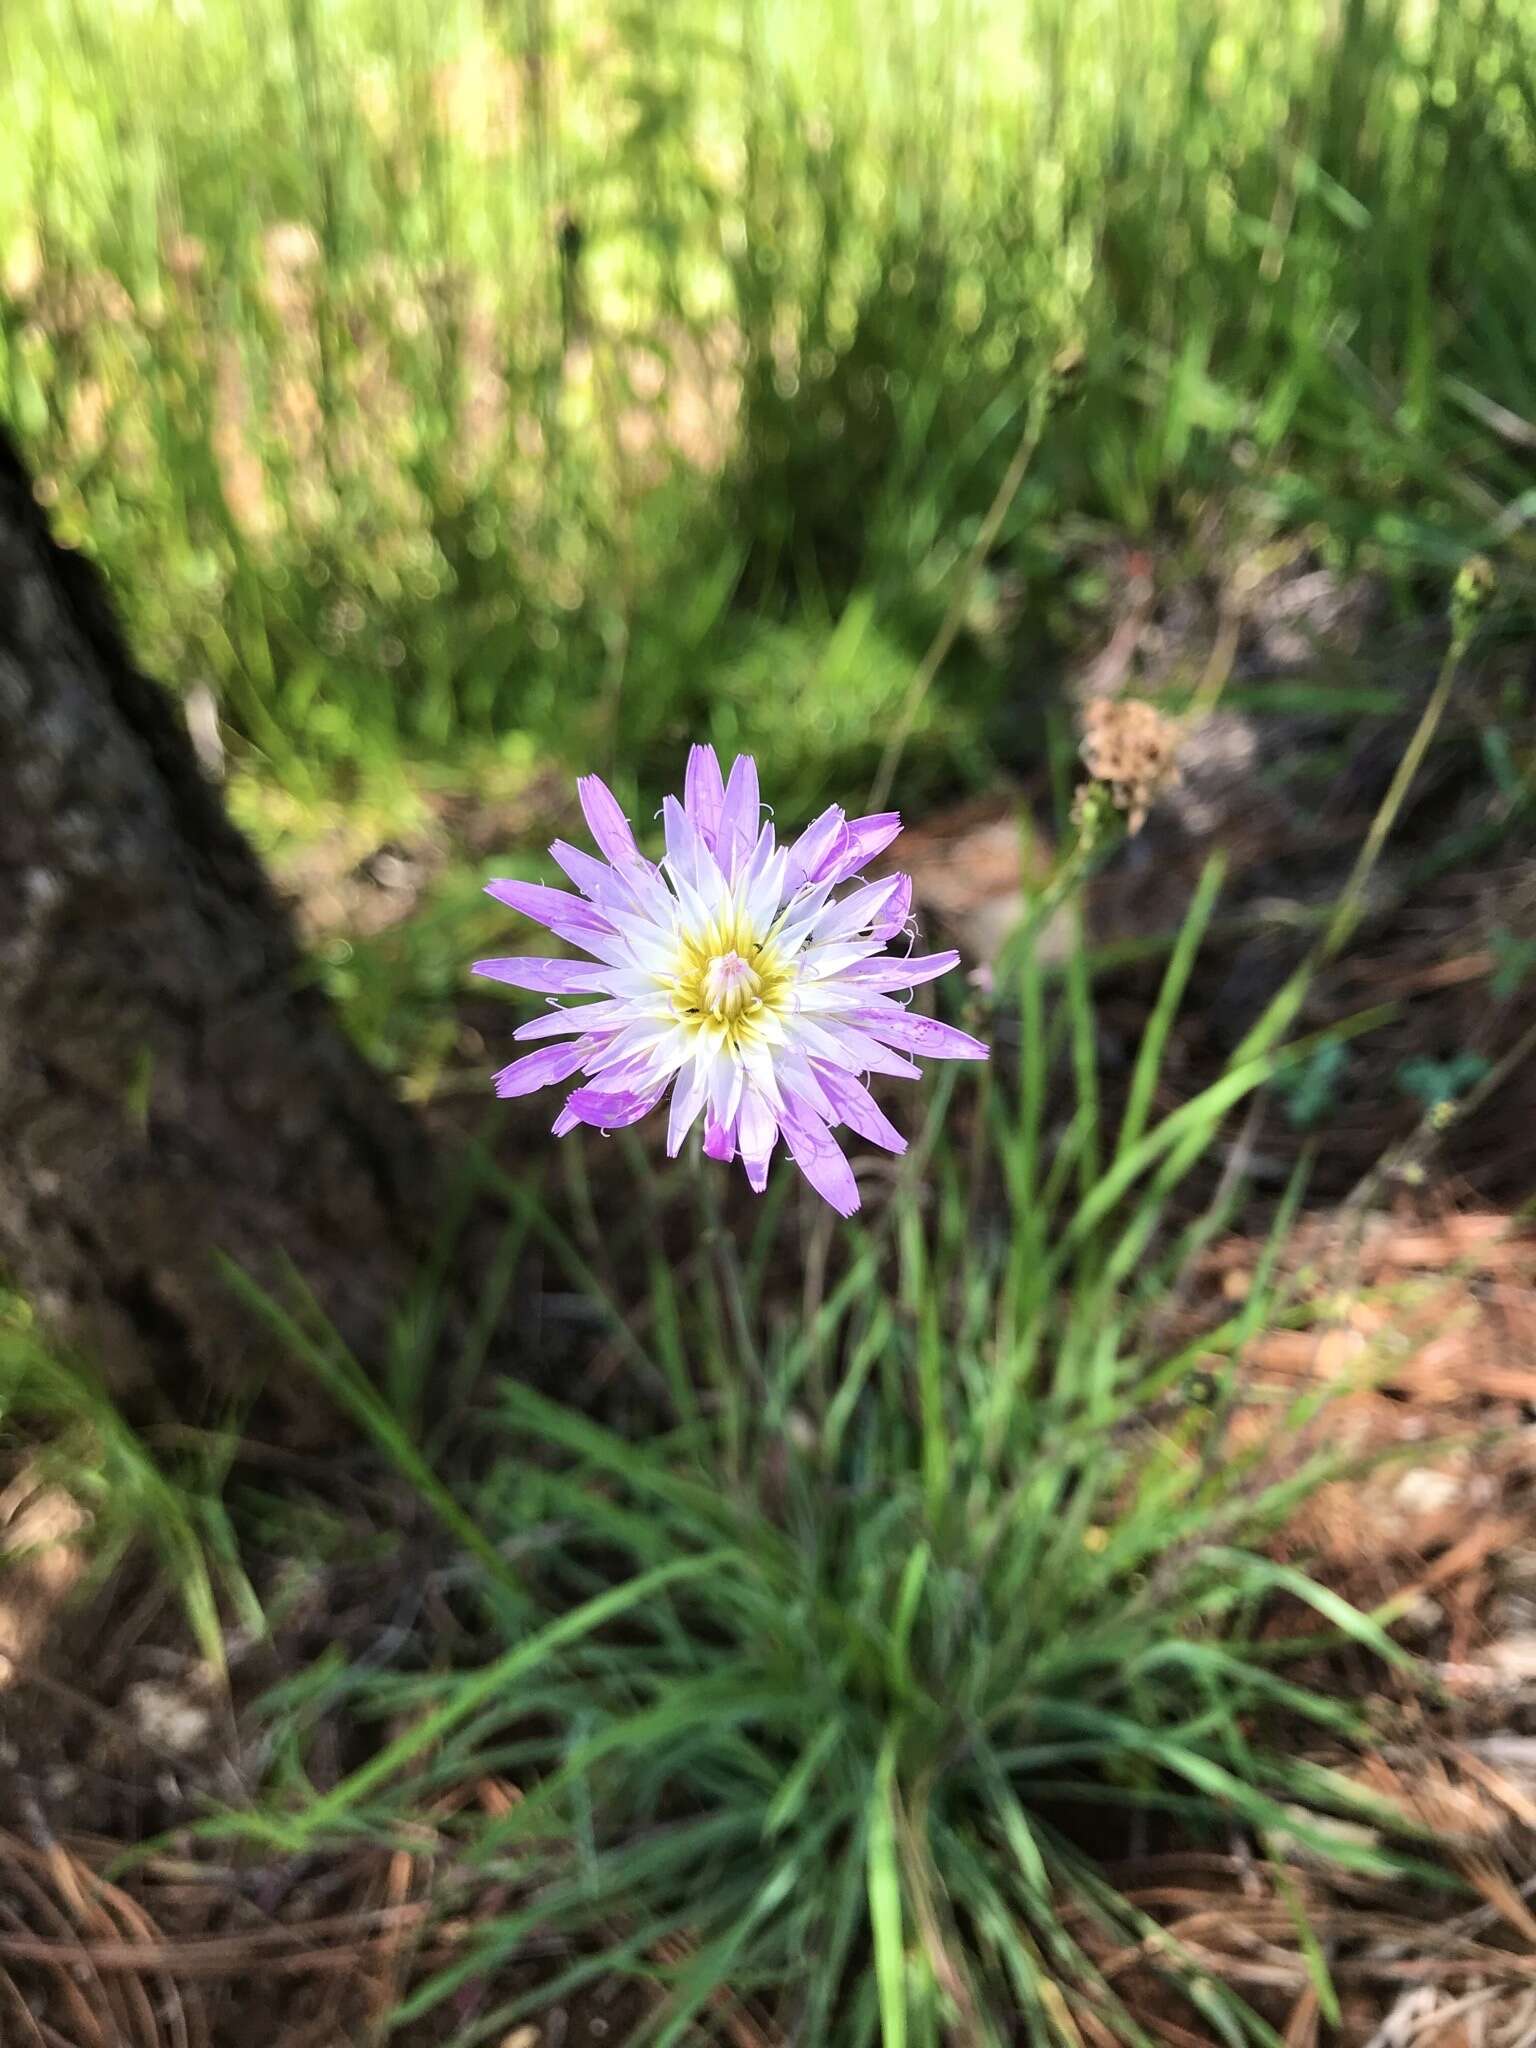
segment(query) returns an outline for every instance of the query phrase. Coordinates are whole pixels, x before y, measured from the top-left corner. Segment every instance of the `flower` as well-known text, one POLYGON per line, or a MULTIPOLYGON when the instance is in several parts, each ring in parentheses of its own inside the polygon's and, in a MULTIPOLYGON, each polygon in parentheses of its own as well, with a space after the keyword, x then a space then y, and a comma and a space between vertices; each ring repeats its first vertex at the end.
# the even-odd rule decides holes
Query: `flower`
POLYGON ((566 1039, 514 1061, 494 1077, 499 1096, 519 1096, 582 1074, 552 1127, 559 1136, 583 1123, 607 1130, 638 1122, 672 1089, 667 1144, 672 1157, 702 1114, 705 1154, 723 1162, 740 1155, 751 1187, 761 1193, 779 1137, 812 1186, 844 1216, 860 1206, 856 1179, 830 1133, 841 1126, 896 1154, 906 1146, 864 1084, 869 1073, 918 1077, 912 1055, 983 1060, 987 1047, 958 1029, 910 1012, 892 997, 955 967, 958 953, 891 954, 886 945, 909 924, 912 884, 904 874, 864 882, 862 872, 902 829, 897 812, 851 820, 830 806, 791 844, 779 847, 772 822, 762 822, 757 768, 750 756, 738 756, 726 782, 712 747, 694 746, 689 757, 684 799, 663 802, 665 857, 659 866, 643 857, 615 796, 596 775, 578 779, 578 794, 601 860, 557 840, 550 854, 580 893, 510 880, 491 881, 487 892, 592 957, 585 961, 522 956, 480 961, 474 972, 521 989, 596 1000, 553 1009, 516 1030, 516 1040, 566 1039))

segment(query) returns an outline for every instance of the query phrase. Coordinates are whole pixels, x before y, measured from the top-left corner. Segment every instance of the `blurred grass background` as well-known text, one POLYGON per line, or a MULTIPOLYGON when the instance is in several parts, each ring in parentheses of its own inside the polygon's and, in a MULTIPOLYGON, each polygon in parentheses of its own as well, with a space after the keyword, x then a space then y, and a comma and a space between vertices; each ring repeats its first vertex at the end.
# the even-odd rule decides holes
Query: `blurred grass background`
POLYGON ((905 764, 907 801, 977 782, 1024 751, 1062 650, 1105 596, 1101 540, 1157 539, 1202 565, 1298 532, 1330 567, 1382 572, 1400 613, 1437 605, 1469 548, 1525 554, 1536 433, 1536 16, 1515 0, 1073 0, 672 0, 664 7, 610 0, 241 0, 11 0, 0 20, 0 406, 19 428, 58 528, 101 559, 148 669, 215 707, 268 840, 304 831, 322 804, 375 802, 392 817, 436 783, 515 791, 542 767, 607 767, 627 789, 660 787, 688 737, 755 748, 786 817, 869 775, 968 548, 1033 414, 1045 425, 905 764))

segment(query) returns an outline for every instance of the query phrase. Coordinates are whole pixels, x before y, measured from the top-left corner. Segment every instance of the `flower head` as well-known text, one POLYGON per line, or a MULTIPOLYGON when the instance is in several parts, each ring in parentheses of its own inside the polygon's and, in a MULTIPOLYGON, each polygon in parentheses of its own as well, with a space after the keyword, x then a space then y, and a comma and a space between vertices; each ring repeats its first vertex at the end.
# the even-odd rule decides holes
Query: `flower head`
POLYGON ((492 881, 487 891, 590 956, 580 961, 534 957, 481 960, 476 973, 528 990, 594 1000, 555 1007, 515 1031, 516 1040, 565 1040, 515 1060, 494 1077, 498 1095, 517 1096, 582 1075, 553 1125, 558 1136, 584 1123, 608 1130, 639 1121, 671 1090, 667 1151, 674 1156, 701 1115, 707 1156, 726 1162, 739 1154, 753 1189, 762 1191, 779 1137, 812 1185, 843 1215, 859 1207, 857 1182, 830 1133, 841 1126, 896 1154, 906 1146, 864 1085, 870 1073, 918 1077, 912 1054, 982 1060, 987 1048, 964 1032, 911 1012, 893 997, 956 966, 954 951, 919 957, 886 950, 910 920, 911 884, 906 875, 865 882, 861 872, 901 831, 896 812, 850 820, 833 805, 786 847, 762 818, 756 764, 740 755, 726 782, 712 747, 692 748, 683 799, 664 802, 665 858, 659 866, 642 856, 617 800, 595 775, 577 783, 583 811, 602 860, 558 840, 550 853, 580 894, 514 881, 492 881))

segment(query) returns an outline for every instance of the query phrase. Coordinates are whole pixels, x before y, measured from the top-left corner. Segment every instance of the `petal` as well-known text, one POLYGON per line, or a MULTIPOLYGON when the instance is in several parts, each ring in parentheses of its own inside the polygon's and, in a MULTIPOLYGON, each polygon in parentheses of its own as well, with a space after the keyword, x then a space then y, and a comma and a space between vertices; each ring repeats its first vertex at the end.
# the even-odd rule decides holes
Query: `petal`
POLYGON ((829 905, 816 925, 815 938, 818 944, 851 937, 881 922, 894 904, 902 897, 906 876, 896 875, 860 886, 845 897, 829 905))
POLYGON ((605 863, 562 840, 555 840, 549 847, 550 855, 588 899, 604 908, 633 906, 634 892, 628 877, 619 874, 605 863))
POLYGON ((749 1182, 755 1192, 761 1193, 765 1189, 770 1158, 778 1136, 778 1121, 772 1109, 755 1087, 750 1085, 744 1090, 738 1124, 738 1145, 749 1182))
POLYGON ((638 970, 655 980, 670 978, 677 957, 677 939, 672 929, 661 930, 642 917, 613 912, 612 917, 613 931, 607 934, 594 933, 572 938, 570 942, 624 970, 638 970))
POLYGON ((788 850, 776 848, 775 831, 771 821, 764 824, 751 857, 736 878, 737 895, 748 924, 755 933, 764 934, 769 931, 778 915, 785 891, 789 862, 788 850))
POLYGON ((585 1070, 595 1090, 624 1094, 640 1092, 654 1083, 661 1086, 662 1076, 651 1073, 649 1060, 646 1054, 627 1051, 621 1056, 615 1056, 611 1039, 586 1063, 585 1070))
POLYGON ((711 852, 717 851, 719 830, 725 794, 718 758, 712 745, 694 745, 690 751, 685 780, 684 807, 711 852))
POLYGON ((759 837, 761 807, 757 766, 751 756, 740 755, 735 758, 726 789, 720 824, 718 849, 720 864, 728 880, 734 880, 739 867, 749 859, 759 837))
POLYGON ((654 973, 637 968, 631 969, 608 968, 603 970, 606 977, 602 987, 609 995, 626 1000, 637 1014, 650 1014, 666 1000, 665 991, 658 985, 658 978, 654 973))
POLYGON ((921 1070, 901 1054, 890 1050, 876 1038, 855 1027, 846 1014, 820 1019, 798 1016, 793 1019, 792 1038, 808 1053, 850 1073, 876 1072, 908 1079, 921 1078, 921 1070))
POLYGON ((662 804, 669 870, 689 919, 702 910, 706 921, 721 909, 728 891, 725 877, 719 864, 686 810, 673 796, 667 796, 662 804), (690 904, 687 894, 691 890, 696 900, 690 904))
POLYGON ((680 1075, 673 1092, 667 1136, 667 1152, 669 1157, 676 1157, 704 1105, 708 1091, 709 1069, 696 1059, 688 1069, 680 1075))
POLYGON ((585 1040, 579 1040, 572 1044, 550 1046, 516 1060, 494 1075, 495 1092, 499 1097, 506 1098, 521 1096, 566 1079, 581 1066, 590 1048, 585 1040))
POLYGON ((569 1008, 557 1005, 518 1027, 512 1034, 514 1041, 529 1041, 581 1033, 588 1034, 614 1028, 627 1013, 627 1006, 612 1002, 600 1002, 569 1008))
POLYGON ((834 1128, 839 1120, 839 1113, 807 1060, 795 1049, 780 1059, 778 1071, 781 1100, 792 1111, 796 1109, 808 1110, 834 1128))
POLYGON ((905 1051, 934 1058, 983 1059, 989 1057, 987 1045, 962 1031, 924 1016, 912 1013, 886 998, 877 997, 854 1008, 848 1013, 848 1021, 871 1036, 905 1051))
POLYGON ((950 950, 926 956, 883 955, 851 964, 837 972, 838 984, 855 984, 861 991, 880 992, 911 987, 937 978, 959 965, 960 956, 957 951, 950 950))
POLYGON ((760 1039, 738 1041, 737 1056, 743 1068, 744 1088, 754 1087, 769 1106, 776 1106, 781 1098, 776 1073, 774 1055, 768 1044, 760 1039))
POLYGON ((886 942, 903 930, 911 917, 912 901, 912 885, 910 876, 902 875, 897 878, 902 886, 879 919, 870 927, 870 936, 886 942))
POLYGON ((562 926, 607 932, 612 929, 610 922, 576 895, 540 884, 508 879, 494 879, 485 884, 485 893, 530 919, 558 930, 562 926))
POLYGON ((800 957, 800 975, 797 987, 810 983, 826 986, 839 982, 847 970, 883 952, 880 942, 861 936, 827 943, 814 939, 806 946, 800 957))
POLYGON ((808 882, 824 879, 823 870, 834 862, 845 842, 845 813, 840 806, 832 805, 806 828, 789 848, 791 887, 799 887, 808 882))
POLYGON ((482 960, 473 964, 472 973, 527 990, 559 994, 605 992, 611 971, 602 965, 543 957, 512 957, 482 960))
POLYGON ((664 1090, 665 1082, 642 1089, 599 1087, 578 1088, 568 1098, 562 1115, 568 1115, 583 1123, 605 1130, 625 1127, 639 1121, 655 1106, 664 1090))
POLYGON ((842 1122, 867 1141, 898 1155, 907 1151, 907 1141, 885 1116, 870 1093, 856 1078, 829 1065, 813 1062, 813 1070, 842 1122))
POLYGON ((638 1086, 667 1080, 691 1055, 690 1035, 669 1018, 657 1021, 644 1020, 612 1034, 597 1044, 585 1068, 589 1076, 604 1075, 604 1086, 612 1086, 620 1072, 625 1086, 638 1086))
POLYGON ((897 838, 902 829, 899 811, 872 815, 848 823, 843 844, 815 879, 829 879, 839 882, 855 875, 897 838))
POLYGON ((646 860, 633 861, 621 872, 564 841, 551 842, 549 853, 576 886, 610 918, 617 918, 621 913, 646 917, 651 922, 668 926, 672 915, 671 899, 658 871, 646 860))
POLYGON ((730 1124, 720 1122, 712 1115, 707 1118, 703 1150, 708 1158, 721 1162, 728 1162, 735 1156, 736 1136, 734 1127, 730 1124))
POLYGON ((841 1215, 850 1216, 858 1209, 860 1200, 856 1182, 847 1161, 834 1142, 825 1124, 808 1109, 799 1105, 787 1108, 780 1121, 786 1144, 793 1158, 813 1188, 841 1215))
MULTIPOLYGON (((487 892, 524 914, 534 918, 554 935, 616 967, 634 967, 640 950, 620 926, 620 913, 615 911, 605 915, 577 896, 536 884, 500 882, 487 885, 487 892)), ((650 960, 640 963, 652 965, 670 955, 658 946, 650 960)), ((648 938, 650 927, 640 927, 648 938)))
POLYGON ((709 1107, 714 1120, 723 1126, 734 1127, 738 1112, 745 1080, 744 1070, 733 1054, 723 1047, 714 1054, 709 1071, 709 1107))
POLYGON ((921 1078, 922 1070, 902 1054, 860 1034, 863 1053, 856 1071, 863 1073, 877 1073, 896 1078, 913 1079, 921 1078))
POLYGON ((577 791, 583 812, 594 841, 609 861, 619 864, 640 860, 639 852, 631 827, 616 799, 605 783, 596 774, 578 778, 577 791))
POLYGON ((817 926, 826 909, 831 883, 808 885, 792 899, 773 935, 777 951, 785 958, 793 957, 803 946, 818 939, 817 926))

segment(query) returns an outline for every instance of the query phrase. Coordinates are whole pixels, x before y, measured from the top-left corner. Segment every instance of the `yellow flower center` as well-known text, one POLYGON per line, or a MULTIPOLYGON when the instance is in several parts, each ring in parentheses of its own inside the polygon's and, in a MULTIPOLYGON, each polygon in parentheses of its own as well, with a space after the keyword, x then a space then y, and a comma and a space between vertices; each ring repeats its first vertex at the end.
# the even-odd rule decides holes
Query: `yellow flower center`
POLYGON ((733 1023, 760 998, 762 984, 760 975, 734 950, 710 960, 702 977, 701 992, 703 1004, 714 1017, 727 1024, 733 1023))
POLYGON ((739 912, 733 910, 712 921, 703 931, 682 936, 672 978, 671 1004, 681 1023, 716 1035, 731 1048, 772 1028, 773 1022, 785 1007, 792 976, 790 967, 779 960, 771 939, 759 940, 739 912))

